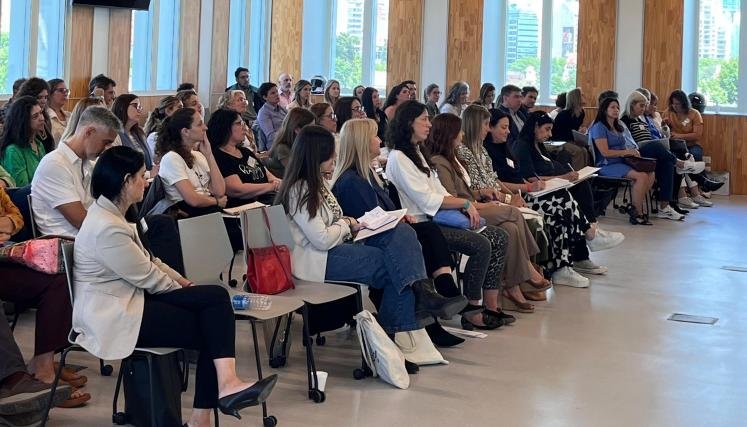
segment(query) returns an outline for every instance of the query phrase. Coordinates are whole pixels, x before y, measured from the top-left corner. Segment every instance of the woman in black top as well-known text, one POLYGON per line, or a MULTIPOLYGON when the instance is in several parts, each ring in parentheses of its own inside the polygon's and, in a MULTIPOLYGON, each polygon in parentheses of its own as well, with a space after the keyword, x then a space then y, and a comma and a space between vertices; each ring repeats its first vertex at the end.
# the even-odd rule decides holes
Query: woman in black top
POLYGON ((236 207, 256 200, 266 204, 272 204, 275 192, 280 186, 282 181, 267 170, 252 151, 240 145, 244 140, 244 126, 246 126, 239 113, 226 109, 219 109, 212 114, 208 124, 208 139, 213 142, 213 151, 216 163, 225 180, 228 199, 226 207, 236 207))
POLYGON ((381 107, 382 103, 380 97, 379 92, 376 88, 368 87, 364 89, 361 99, 362 105, 365 110, 365 113, 367 117, 376 121, 378 129, 377 132, 377 136, 382 142, 382 148, 385 144, 385 139, 388 123, 388 119, 381 107))

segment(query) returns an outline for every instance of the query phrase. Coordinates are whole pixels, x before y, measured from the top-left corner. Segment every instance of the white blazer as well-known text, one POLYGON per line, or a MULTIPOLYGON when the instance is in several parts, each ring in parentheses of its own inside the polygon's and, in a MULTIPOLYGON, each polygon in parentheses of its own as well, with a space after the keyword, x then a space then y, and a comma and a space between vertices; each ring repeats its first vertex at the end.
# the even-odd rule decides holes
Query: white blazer
POLYGON ((289 191, 289 218, 291 234, 294 240, 295 246, 292 252, 292 270, 295 277, 305 280, 319 282, 324 282, 326 273, 327 251, 343 243, 351 234, 349 225, 341 219, 336 222, 332 222, 333 214, 331 208, 328 204, 322 201, 315 217, 311 219, 305 206, 297 210, 298 201, 307 190, 305 184, 298 183, 289 191))
POLYGON ((146 291, 153 294, 166 292, 182 288, 176 281, 181 275, 156 258, 152 258, 144 248, 136 232, 135 225, 127 222, 117 207, 104 196, 100 196, 89 209, 76 238, 74 250, 74 298, 72 326, 79 335, 75 341, 93 355, 106 360, 117 360, 129 356, 135 348, 141 325, 146 291))

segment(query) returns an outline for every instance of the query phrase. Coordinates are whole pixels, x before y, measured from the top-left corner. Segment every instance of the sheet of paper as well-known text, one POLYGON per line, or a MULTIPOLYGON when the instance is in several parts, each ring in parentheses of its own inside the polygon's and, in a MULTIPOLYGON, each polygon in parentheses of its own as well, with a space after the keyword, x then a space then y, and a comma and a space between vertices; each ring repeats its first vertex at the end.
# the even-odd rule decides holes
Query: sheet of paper
POLYGON ((381 207, 377 206, 376 208, 366 213, 361 217, 356 219, 360 223, 365 223, 367 229, 375 230, 397 219, 396 216, 392 215, 386 211, 384 211, 381 207))
POLYGON ((386 212, 386 213, 395 217, 395 220, 388 223, 382 226, 375 230, 365 228, 360 230, 354 240, 355 241, 359 241, 372 236, 376 235, 394 228, 399 222, 403 218, 407 211, 407 209, 400 209, 402 210, 390 211, 386 212))
POLYGON ((545 189, 528 193, 529 194, 534 197, 542 196, 561 189, 570 187, 573 184, 569 181, 564 179, 558 178, 553 178, 545 181, 545 189))

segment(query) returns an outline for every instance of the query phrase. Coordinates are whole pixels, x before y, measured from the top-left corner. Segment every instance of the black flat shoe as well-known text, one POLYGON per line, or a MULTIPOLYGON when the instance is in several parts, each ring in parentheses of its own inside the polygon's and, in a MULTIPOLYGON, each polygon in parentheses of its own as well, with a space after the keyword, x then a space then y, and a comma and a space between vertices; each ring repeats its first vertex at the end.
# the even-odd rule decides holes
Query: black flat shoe
POLYGON ((239 419, 242 419, 238 411, 244 408, 258 405, 262 403, 268 398, 276 383, 278 378, 276 374, 266 377, 247 388, 219 399, 218 403, 218 407, 221 412, 227 415, 231 415, 239 419))
POLYGON ((438 347, 452 347, 460 344, 464 342, 465 340, 450 333, 445 330, 438 322, 432 324, 425 328, 425 329, 434 345, 438 347))
POLYGON ((405 367, 409 375, 417 374, 419 371, 419 366, 416 364, 405 360, 405 367))
POLYGON ((495 317, 501 320, 505 326, 513 323, 516 321, 516 317, 512 315, 506 313, 502 311, 497 312, 489 309, 484 309, 485 314, 495 317))
POLYGON ((466 306, 468 301, 465 297, 461 295, 452 297, 446 297, 442 296, 436 292, 432 281, 428 279, 421 279, 412 284, 412 288, 415 294, 416 301, 415 312, 419 318, 423 313, 427 313, 435 317, 440 317, 449 318, 456 314, 466 306))
POLYGON ((461 324, 462 328, 466 330, 471 331, 475 329, 482 330, 493 330, 499 328, 504 325, 503 321, 497 318, 486 314, 483 310, 482 316, 482 320, 485 325, 479 325, 471 322, 466 316, 462 315, 461 320, 461 324))
POLYGON ((705 180, 701 186, 701 187, 704 191, 709 192, 715 191, 722 187, 725 183, 717 181, 706 179, 705 180))

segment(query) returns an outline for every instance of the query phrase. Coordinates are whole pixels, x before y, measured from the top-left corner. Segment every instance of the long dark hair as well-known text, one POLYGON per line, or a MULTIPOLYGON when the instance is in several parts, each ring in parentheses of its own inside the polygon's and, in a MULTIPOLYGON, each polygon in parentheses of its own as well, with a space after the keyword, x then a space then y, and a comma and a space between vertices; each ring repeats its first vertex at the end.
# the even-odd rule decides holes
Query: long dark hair
POLYGON ((682 106, 685 110, 686 115, 692 107, 689 99, 687 95, 684 91, 678 89, 673 91, 670 95, 668 99, 668 108, 672 111, 674 111, 672 104, 675 99, 679 101, 682 106))
MULTIPOLYGON (((609 125, 606 112, 609 107, 613 102, 619 105, 619 101, 615 98, 605 98, 601 103, 598 109, 597 114, 595 118, 593 123, 601 122, 609 131, 614 129, 609 125)), ((615 131, 619 132, 623 132, 624 129, 618 117, 615 121, 613 126, 615 131)))
POLYGON ((31 111, 33 107, 39 105, 38 101, 35 96, 19 96, 11 103, 6 115, 4 124, 0 138, 0 153, 4 156, 7 147, 14 144, 22 148, 29 148, 31 139, 33 136, 30 125, 31 117, 31 111))
MULTIPOLYGON (((501 119, 506 118, 509 120, 509 126, 511 119, 508 114, 497 108, 492 108, 488 110, 490 114, 490 118, 489 125, 492 128, 496 126, 501 119)), ((483 142, 484 147, 494 143, 493 137, 491 132, 488 132, 483 142)), ((513 161, 515 160, 509 147, 507 145, 506 153, 506 157, 513 161)))
MULTIPOLYGON (((112 113, 119 119, 123 126, 123 131, 127 133, 127 129, 124 128, 128 120, 128 110, 130 105, 135 99, 139 99, 138 95, 130 94, 123 94, 116 97, 111 108, 112 113)), ((137 134, 138 139, 145 140, 145 132, 138 121, 133 128, 133 133, 137 134)))
POLYGON ((352 96, 343 96, 338 99, 333 108, 335 114, 337 118, 337 132, 339 133, 344 123, 352 118, 352 104, 356 101, 360 102, 359 98, 352 96))
POLYGON ((190 149, 183 146, 182 141, 181 130, 185 128, 190 129, 193 124, 193 117, 196 112, 194 108, 183 108, 178 110, 171 116, 166 118, 163 123, 161 132, 159 132, 156 144, 156 153, 158 157, 162 157, 168 152, 173 151, 179 154, 185 161, 189 168, 193 168, 194 159, 190 149))
MULTIPOLYGON (((47 103, 51 93, 49 85, 46 80, 36 77, 31 77, 24 82, 20 87, 16 97, 31 96, 38 99, 38 97, 43 90, 46 90, 48 94, 47 103)), ((51 121, 45 106, 42 110, 42 113, 45 119, 47 133, 51 127, 51 121)))
POLYGON ((283 205, 286 213, 292 215, 305 207, 311 219, 315 217, 322 202, 322 187, 324 186, 323 177, 320 170, 320 165, 331 158, 335 151, 335 138, 326 128, 316 125, 310 125, 301 129, 297 136, 292 148, 289 162, 286 168, 282 186, 274 202, 283 205), (306 192, 299 196, 297 206, 290 206, 290 192, 296 188, 297 184, 306 185, 306 192))
POLYGON ((120 197, 127 175, 133 176, 142 169, 145 164, 143 154, 127 146, 117 146, 106 150, 99 156, 97 160, 91 176, 91 192, 93 197, 97 198, 102 195, 111 201, 115 201, 120 197))
POLYGON ((295 108, 288 112, 276 134, 271 150, 271 153, 275 151, 277 147, 284 145, 291 149, 297 134, 296 131, 307 125, 314 123, 316 118, 312 112, 303 108, 295 108))
POLYGON ((214 152, 228 143, 232 131, 232 127, 235 120, 241 116, 238 112, 225 108, 221 108, 212 113, 207 125, 208 125, 207 135, 208 139, 211 143, 211 147, 214 152))
POLYGON ((310 94, 309 97, 304 104, 301 103, 300 94, 305 86, 311 86, 311 82, 302 79, 297 81, 294 87, 294 102, 298 103, 299 107, 303 107, 307 108, 311 106, 310 94))
POLYGON ((552 118, 544 111, 535 111, 530 113, 522 129, 519 134, 519 139, 528 141, 533 144, 535 143, 535 128, 547 124, 552 124, 553 122, 552 118))
POLYGON ((458 136, 461 131, 461 119, 457 116, 453 114, 437 114, 432 121, 432 127, 428 138, 425 143, 429 157, 437 155, 441 155, 447 159, 454 170, 461 176, 463 170, 459 166, 454 145, 454 141, 458 136))
POLYGON ((385 102, 382 108, 383 111, 390 106, 396 104, 398 95, 399 95, 403 88, 407 88, 407 84, 403 82, 393 87, 388 94, 385 102))
POLYGON ((391 149, 400 151, 409 159, 413 162, 418 169, 430 177, 431 169, 427 159, 425 165, 417 152, 416 146, 411 141, 413 134, 412 125, 415 120, 426 111, 425 105, 417 101, 412 100, 408 100, 398 107, 394 116, 390 122, 387 132, 386 139, 388 145, 391 149))
POLYGON ((361 98, 361 103, 365 111, 366 117, 376 120, 378 119, 376 108, 373 101, 373 93, 379 91, 375 88, 371 87, 366 87, 363 92, 361 98))

